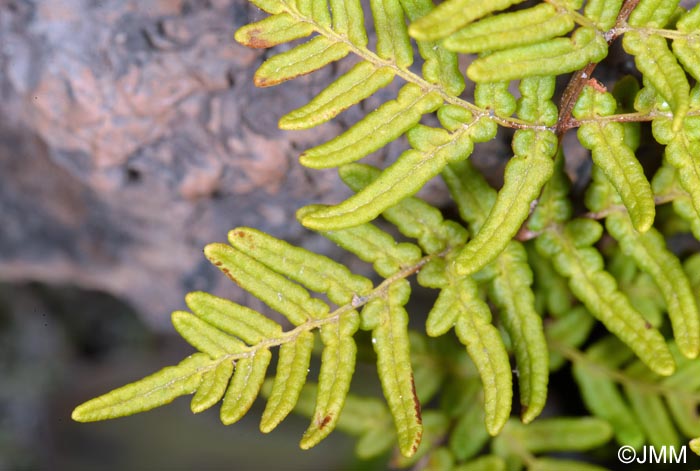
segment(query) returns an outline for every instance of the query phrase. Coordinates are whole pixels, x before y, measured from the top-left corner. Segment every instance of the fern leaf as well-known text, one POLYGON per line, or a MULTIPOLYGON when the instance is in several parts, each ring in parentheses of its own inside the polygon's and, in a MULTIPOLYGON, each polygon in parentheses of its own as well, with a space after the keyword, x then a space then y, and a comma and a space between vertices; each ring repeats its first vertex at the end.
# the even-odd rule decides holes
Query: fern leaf
POLYGON ((436 92, 424 93, 416 84, 406 84, 400 91, 396 100, 386 102, 342 134, 327 142, 302 153, 299 160, 303 165, 313 168, 329 168, 356 161, 396 139, 417 124, 423 114, 433 111, 442 104, 442 99, 436 92))
POLYGON ((677 132, 681 127, 689 108, 690 100, 690 88, 686 74, 678 63, 674 55, 669 49, 665 38, 654 35, 648 36, 636 31, 630 31, 623 36, 623 46, 625 51, 634 56, 637 68, 641 71, 645 78, 667 102, 674 114, 673 129, 677 132))
POLYGON ((484 391, 485 421, 488 432, 493 436, 497 435, 504 425, 510 414, 512 398, 512 381, 510 364, 503 342, 497 329, 490 323, 491 315, 488 307, 478 296, 476 292, 476 284, 464 287, 470 290, 459 296, 469 300, 460 302, 459 306, 461 314, 456 322, 455 327, 458 338, 467 348, 469 355, 476 365, 482 380, 484 391))
POLYGON ((445 39, 442 44, 449 50, 462 53, 477 53, 501 50, 541 42, 567 33, 574 28, 574 21, 569 14, 558 12, 551 4, 541 4, 534 7, 514 12, 496 15, 471 24, 459 30, 445 39))
POLYGON ((616 24, 617 18, 623 4, 623 0, 588 0, 584 10, 584 15, 595 22, 598 28, 604 31, 608 31, 616 24))
POLYGON ((680 185, 690 196, 696 215, 700 215, 700 161, 697 157, 700 153, 700 140, 689 140, 684 133, 680 133, 666 146, 665 157, 668 163, 677 169, 678 173, 678 178, 680 185))
POLYGON ((246 25, 236 31, 234 38, 237 42, 248 47, 255 48, 268 48, 294 40, 306 37, 313 33, 314 29, 312 25, 308 23, 300 23, 288 13, 281 13, 264 19, 258 22, 246 25))
POLYGON ((360 0, 330 0, 330 5, 333 15, 333 30, 337 32, 341 35, 347 37, 350 42, 356 46, 361 47, 366 47, 368 40, 363 23, 364 15, 360 0))
POLYGON ((191 409, 193 413, 199 413, 210 408, 221 400, 225 393, 234 370, 234 361, 221 361, 216 367, 205 372, 202 376, 201 382, 191 401, 191 409))
MULTIPOLYGON (((527 256, 522 245, 511 240, 494 262, 494 274, 491 284, 491 297, 501 310, 501 318, 514 344, 516 360, 520 373, 519 379, 523 419, 527 423, 534 419, 541 411, 546 401, 548 374, 548 355, 541 320, 534 308, 534 297, 530 287, 532 280, 532 273, 527 264, 527 256)), ((453 196, 457 202, 460 213, 465 214, 475 226, 480 228, 494 202, 495 192, 478 173, 467 164, 460 164, 464 181, 452 174, 453 168, 443 173, 453 196)), ((447 331, 456 320, 456 310, 450 306, 459 299, 462 289, 448 287, 442 290, 428 319, 426 329, 430 335, 439 335, 447 331)))
MULTIPOLYGON (((578 133, 580 141, 584 146, 592 151, 593 162, 601 169, 609 181, 613 184, 629 213, 635 227, 640 232, 646 232, 652 225, 655 215, 655 204, 650 184, 644 174, 644 170, 631 149, 624 142, 624 127, 618 123, 608 123, 604 125, 599 121, 581 124, 578 133)), ((574 114, 579 119, 613 114, 617 105, 614 97, 610 93, 600 94, 591 87, 587 86, 577 103, 574 114)))
POLYGON ((467 76, 475 82, 483 82, 504 81, 536 76, 550 76, 568 73, 581 68, 590 63, 598 63, 607 56, 608 45, 603 36, 591 28, 579 28, 573 34, 571 38, 557 38, 535 44, 517 47, 495 52, 477 59, 467 68, 467 76))
POLYGON ((82 404, 75 409, 72 414, 72 419, 79 422, 89 422, 126 416, 145 411, 170 403, 179 396, 191 394, 195 392, 201 383, 203 374, 215 366, 215 362, 205 353, 196 353, 182 361, 176 366, 167 367, 138 381, 119 388, 82 404))
POLYGON ((375 30, 377 34, 377 52, 380 57, 390 61, 400 67, 407 67, 411 65, 413 61, 413 51, 407 31, 402 8, 399 0, 370 0, 370 5, 373 15, 375 23, 375 30))
MULTIPOLYGON (((605 443, 611 438, 612 430, 608 423, 600 419, 592 417, 585 417, 571 418, 557 417, 559 418, 542 419, 527 425, 523 425, 512 419, 508 421, 501 435, 494 440, 492 447, 495 453, 505 459, 509 464, 509 469, 518 469, 522 468, 523 452, 527 451, 528 469, 536 469, 537 463, 541 461, 544 469, 577 469, 575 466, 568 467, 569 460, 557 460, 548 458, 531 456, 534 454, 554 452, 575 451, 582 451, 598 447, 605 443), (564 466, 557 468, 553 468, 557 462, 564 466)), ((599 471, 598 467, 586 468, 584 464, 580 469, 599 471)))
MULTIPOLYGON (((674 39, 672 46, 673 52, 685 69, 696 81, 700 81, 700 50, 697 45, 697 39, 694 43, 691 39, 683 37, 674 39)), ((696 33, 700 28, 700 6, 696 5, 693 9, 684 14, 678 21, 676 27, 678 31, 691 34, 696 33)))
POLYGON ((216 243, 207 245, 204 251, 206 257, 236 283, 244 289, 257 297, 270 307, 286 316, 293 325, 300 325, 311 319, 326 317, 330 307, 319 299, 311 298, 309 294, 305 289, 265 266, 261 263, 228 245, 216 243))
MULTIPOLYGON (((521 425, 514 421, 509 421, 509 427, 518 428, 520 432, 519 436, 525 448, 532 453, 575 451, 583 451, 597 447, 607 442, 612 436, 612 428, 606 421, 593 417, 584 417, 570 418, 560 417, 540 420, 528 425, 521 425)), ((511 429, 508 433, 514 433, 511 429)))
POLYGON ((271 352, 267 349, 259 349, 250 353, 248 357, 244 357, 236 362, 234 374, 229 386, 224 396, 220 412, 220 417, 223 424, 228 425, 236 422, 245 415, 252 405, 258 395, 264 381, 267 368, 271 359, 271 352))
POLYGON ((462 461, 474 457, 484 446, 490 438, 484 424, 484 412, 482 408, 478 407, 473 407, 473 403, 480 401, 481 394, 483 394, 482 389, 475 381, 469 381, 466 385, 459 384, 459 393, 465 404, 463 411, 457 418, 456 423, 449 437, 449 447, 457 460, 462 461))
POLYGON ((617 442, 622 445, 629 445, 636 449, 643 445, 645 437, 641 426, 612 380, 599 369, 595 364, 603 364, 610 369, 616 369, 631 358, 631 351, 621 346, 617 339, 608 337, 589 348, 585 354, 588 362, 579 361, 575 363, 573 369, 574 377, 577 382, 587 409, 597 416, 607 421, 612 425, 617 442))
POLYGON ((229 232, 229 241, 232 246, 252 257, 277 273, 284 275, 313 291, 327 294, 330 300, 338 305, 350 303, 354 296, 363 296, 369 293, 373 286, 371 280, 365 277, 353 274, 344 266, 326 257, 292 245, 251 228, 238 228, 229 232))
POLYGON ((511 116, 518 106, 515 98, 509 91, 509 82, 486 82, 475 85, 474 95, 476 104, 486 109, 490 109, 498 116, 504 117, 511 116))
MULTIPOLYGON (((419 247, 410 243, 398 243, 387 233, 371 224, 363 224, 357 227, 321 233, 327 238, 333 241, 346 250, 357 255, 360 259, 372 264, 376 272, 386 278, 398 272, 401 268, 415 264, 420 260, 422 253, 419 247)), ((315 206, 308 206, 299 210, 297 215, 300 219, 308 212, 316 210, 315 206)))
POLYGON ((416 465, 419 461, 430 460, 430 452, 439 446, 439 441, 446 435, 449 425, 449 419, 443 412, 436 410, 426 411, 423 417, 423 438, 417 451, 411 456, 406 456, 398 454, 394 456, 391 464, 397 468, 407 468, 416 465))
POLYGON ((628 299, 617 290, 617 284, 614 278, 603 270, 603 261, 598 251, 590 247, 601 235, 602 229, 597 222, 589 220, 576 220, 567 224, 565 231, 551 230, 537 238, 537 247, 540 252, 552 258, 555 267, 560 274, 568 278, 570 287, 575 296, 583 302, 591 313, 601 321, 608 329, 622 340, 654 371, 666 377, 674 372, 675 365, 672 357, 661 334, 649 325, 644 319, 630 304, 628 299))
POLYGON ((368 62, 361 62, 335 81, 311 100, 308 104, 283 116, 279 122, 280 129, 293 130, 312 128, 330 120, 346 109, 369 97, 378 90, 388 85, 394 79, 394 71, 388 67, 377 68, 368 62))
POLYGON ((495 11, 503 10, 523 0, 494 0, 490 2, 481 2, 477 0, 448 0, 441 4, 428 14, 412 23, 409 29, 410 35, 418 40, 438 40, 447 36, 468 24, 495 11))
POLYGON ((382 175, 364 189, 338 205, 318 210, 305 216, 301 221, 304 226, 316 230, 328 231, 349 227, 368 222, 406 197, 414 194, 430 179, 440 173, 448 161, 467 158, 473 148, 472 140, 467 128, 452 136, 443 130, 419 126, 410 131, 412 144, 421 146, 424 139, 431 142, 423 149, 405 151, 396 162, 383 171, 382 175))
POLYGON ((640 0, 639 3, 632 12, 629 17, 628 23, 633 26, 648 26, 661 28, 665 26, 678 7, 679 0, 640 0))
POLYGON ((290 50, 271 57, 260 66, 254 76, 254 84, 259 87, 267 87, 276 85, 283 82, 315 71, 346 56, 349 52, 349 47, 345 44, 331 41, 324 37, 319 36, 290 50))
POLYGON ((276 374, 260 424, 260 429, 264 434, 272 431, 294 408, 306 380, 314 343, 314 335, 309 332, 301 332, 295 341, 284 344, 280 347, 276 374))
POLYGON ((543 302, 539 305, 541 308, 541 314, 547 313, 553 317, 557 318, 568 315, 572 307, 573 296, 568 287, 567 280, 557 273, 549 260, 538 253, 534 248, 534 244, 527 244, 526 247, 528 254, 528 262, 534 274, 534 291, 536 297, 541 297, 543 302))
MULTIPOLYGON (((422 249, 428 254, 438 253, 450 246, 460 245, 466 240, 467 234, 465 229, 460 225, 451 221, 444 221, 441 212, 427 203, 417 198, 409 197, 402 200, 394 206, 387 209, 382 213, 383 217, 396 226, 403 235, 417 240, 422 249)), ((342 180, 355 192, 362 190, 380 176, 381 171, 375 167, 359 164, 349 164, 342 167, 339 172, 342 180)))
POLYGON ((475 169, 470 162, 467 160, 448 164, 442 172, 442 177, 448 188, 453 199, 456 203, 460 216, 476 232, 480 231, 482 224, 487 218, 496 200, 497 193, 475 169))
POLYGON ((512 397, 512 381, 508 356, 498 330, 490 323, 491 314, 487 304, 478 296, 476 282, 469 276, 458 276, 449 269, 451 262, 437 259, 428 263, 419 274, 418 283, 428 287, 441 288, 438 298, 430 312, 426 324, 426 332, 432 337, 443 335, 454 326, 459 339, 467 348, 469 355, 477 367, 484 389, 485 420, 488 431, 491 435, 496 435, 505 422, 510 412, 512 397))
POLYGON ((534 297, 530 287, 532 280, 532 272, 527 263, 527 255, 521 243, 512 241, 495 262, 497 275, 492 282, 492 298, 500 309, 501 319, 512 341, 519 373, 519 381, 523 423, 529 423, 540 414, 546 402, 548 376, 549 376, 547 347, 540 317, 534 309, 534 297))
POLYGON ((494 455, 483 455, 473 460, 459 465, 454 468, 454 471, 507 471, 506 462, 501 457, 494 455))
MULTIPOLYGON (((680 444, 680 439, 661 396, 655 392, 646 391, 629 384, 624 386, 625 393, 635 414, 647 437, 647 442, 656 447, 670 446, 677 448, 680 444)), ((625 374, 636 379, 646 379, 652 383, 654 376, 642 363, 635 362, 625 370, 625 374)))
POLYGON ((553 176, 544 187, 539 198, 537 206, 528 221, 527 227, 532 231, 537 232, 544 231, 551 223, 563 223, 570 219, 572 212, 572 205, 567 197, 568 195, 570 182, 564 168, 565 159, 562 151, 560 147, 555 158, 553 176))
POLYGON ((607 217, 606 226, 610 234, 619 241, 623 251, 634 259, 641 269, 650 274, 661 291, 668 307, 668 311, 672 324, 676 340, 681 351, 689 358, 695 358, 700 352, 700 314, 688 280, 677 257, 667 250, 663 236, 653 228, 643 234, 637 233, 630 224, 629 219, 626 214, 612 214, 607 217))
POLYGON ((296 8, 301 15, 312 20, 315 23, 325 27, 331 27, 331 19, 327 4, 327 0, 295 0, 296 8))
POLYGON ((359 326, 359 317, 356 311, 343 315, 335 324, 324 325, 321 329, 321 337, 324 347, 321 359, 321 365, 315 409, 309 426, 304 434, 300 444, 301 449, 308 449, 314 446, 331 433, 337 424, 349 389, 351 380, 355 367, 357 349, 353 336, 359 326))
MULTIPOLYGON (((593 318, 584 306, 577 306, 565 314, 550 322, 545 325, 545 333, 549 344, 553 344, 560 348, 576 348, 583 344, 587 339, 593 328, 595 323, 593 318)), ((550 349, 549 365, 550 371, 556 371, 564 365, 565 358, 555 350, 550 349)))
POLYGON ((444 283, 444 287, 433 284, 428 284, 425 279, 428 273, 437 265, 439 267, 436 271, 444 273, 445 267, 445 263, 441 259, 440 263, 434 260, 424 268, 419 275, 419 281, 423 286, 436 288, 442 287, 439 296, 430 312, 426 321, 426 333, 432 337, 443 335, 449 331, 454 325, 463 309, 460 309, 460 303, 469 302, 461 297, 472 281, 467 279, 453 282, 448 285, 446 280, 444 283))
POLYGON ((505 170, 504 184, 485 222, 476 235, 463 249, 456 260, 458 271, 462 274, 474 273, 495 259, 517 232, 529 214, 531 202, 538 197, 543 186, 553 175, 553 163, 552 158, 556 150, 557 140, 552 132, 517 131, 514 141, 515 157, 510 160, 505 170))
POLYGON ((661 379, 661 383, 664 387, 674 391, 674 393, 665 395, 666 402, 673 419, 682 433, 688 437, 700 435, 700 418, 697 413, 697 399, 687 392, 697 392, 700 388, 700 364, 695 361, 689 361, 679 355, 677 359, 679 366, 677 373, 670 377, 661 379))
MULTIPOLYGON (((457 55, 441 47, 437 43, 430 41, 419 41, 417 43, 420 55, 424 58, 424 62, 422 70, 424 78, 430 83, 438 85, 445 89, 448 93, 454 96, 459 96, 465 88, 465 82, 460 70, 457 55)), ((412 22, 425 15, 434 8, 432 0, 400 0, 408 19, 412 22)))
POLYGON ((238 353, 243 352, 246 348, 245 344, 234 338, 220 331, 220 330, 188 312, 176 311, 172 315, 172 322, 175 328, 182 337, 189 343, 198 350, 207 354, 213 359, 218 358, 228 353, 238 353))
POLYGON ((377 356, 377 367, 384 394, 395 422, 400 450, 403 455, 409 457, 416 453, 423 433, 420 403, 416 394, 410 359, 409 339, 407 333, 408 315, 403 306, 408 300, 410 293, 410 285, 405 279, 391 285, 386 298, 378 298, 369 302, 362 312, 363 328, 372 330, 373 345, 377 356))
POLYGON ((282 329, 280 325, 257 312, 249 308, 204 292, 191 292, 186 297, 186 304, 195 315, 207 323, 225 333, 241 339, 249 345, 255 345, 267 338, 274 338, 282 335, 282 329))

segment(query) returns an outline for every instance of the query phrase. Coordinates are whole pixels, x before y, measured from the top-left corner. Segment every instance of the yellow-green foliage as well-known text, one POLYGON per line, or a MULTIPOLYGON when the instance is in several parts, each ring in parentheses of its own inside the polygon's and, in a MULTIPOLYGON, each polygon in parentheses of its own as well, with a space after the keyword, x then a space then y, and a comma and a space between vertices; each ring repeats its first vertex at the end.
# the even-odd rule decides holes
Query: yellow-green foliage
MULTIPOLYGON (((588 451, 614 439, 621 445, 677 446, 700 433, 697 407, 700 400, 700 256, 675 248, 668 237, 700 234, 700 5, 687 12, 676 0, 550 0, 522 5, 518 1, 420 0, 250 0, 270 16, 240 29, 234 39, 248 47, 267 48, 297 41, 282 52, 274 49, 254 74, 255 85, 267 87, 308 74, 351 55, 356 63, 306 104, 280 117, 279 128, 295 131, 320 125, 389 86, 397 93, 333 139, 302 152, 299 163, 314 169, 335 168, 354 195, 332 205, 313 204, 298 210, 298 221, 374 267, 376 278, 354 274, 344 265, 251 228, 232 229, 228 242, 207 245, 204 255, 235 283, 287 319, 280 324, 251 309, 200 291, 186 297, 188 310, 172 313, 174 329, 198 351, 176 365, 77 406, 72 418, 84 422, 127 416, 169 403, 179 396, 192 394, 191 411, 198 413, 221 402, 221 422, 229 425, 244 416, 260 394, 267 399, 260 429, 270 433, 293 409, 311 418, 300 447, 311 448, 337 428, 357 437, 357 455, 367 459, 397 447, 394 466, 441 470, 600 470, 599 466, 547 454, 588 451), (539 417, 547 405, 550 371, 570 371, 591 417, 539 417), (481 143, 496 138, 499 127, 513 130, 511 151, 498 192, 468 159, 481 143), (360 330, 369 331, 384 401, 349 392, 362 340, 360 330), (642 78, 620 77, 610 90, 591 76, 615 40, 620 42, 642 78), (592 171, 571 191, 562 139, 574 129, 584 153, 590 151, 592 171), (461 221, 452 220, 414 194, 437 175, 445 181, 461 221), (409 147, 383 169, 356 162, 405 135, 409 147), (434 305, 425 314, 408 305, 414 283, 436 291, 434 305), (313 354, 320 353, 320 371, 307 378, 313 354), (659 145, 646 156, 644 164, 637 157, 652 138, 659 145), (365 19, 373 19, 376 41, 369 41, 365 19), (572 74, 568 85, 556 92, 557 77, 572 74), (268 366, 275 361, 275 374, 266 379, 268 366), (512 405, 516 381, 519 405, 512 405)), ((700 451, 699 438, 690 447, 700 451)))

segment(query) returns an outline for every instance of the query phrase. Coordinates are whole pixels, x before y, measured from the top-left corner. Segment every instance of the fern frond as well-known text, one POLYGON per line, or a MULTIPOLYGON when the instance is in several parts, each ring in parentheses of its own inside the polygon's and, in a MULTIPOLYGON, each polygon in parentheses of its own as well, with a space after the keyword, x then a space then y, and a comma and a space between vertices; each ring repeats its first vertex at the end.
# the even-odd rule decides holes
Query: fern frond
POLYGON ((559 13, 551 4, 541 4, 534 7, 514 12, 501 14, 485 18, 469 25, 448 36, 443 42, 444 47, 452 51, 463 53, 477 53, 500 50, 537 43, 566 34, 574 28, 574 21, 570 15, 559 13))
POLYGON ((258 394, 264 380, 267 368, 271 360, 272 354, 268 349, 260 348, 249 353, 249 355, 237 361, 234 374, 224 395, 220 413, 221 422, 225 425, 233 424, 242 418, 251 407, 258 394))
MULTIPOLYGON (((377 68, 366 62, 361 62, 339 78, 312 99, 308 104, 285 115, 279 121, 279 128, 288 130, 305 129, 317 126, 330 120, 346 109, 374 94, 375 92, 391 83, 394 78, 394 71, 388 67, 377 68)), ((318 161, 323 159, 313 159, 313 151, 301 162, 308 166, 312 166, 309 159, 318 161)))
MULTIPOLYGON (((546 402, 548 375, 548 354, 540 316, 535 312, 534 297, 531 289, 532 273, 527 263, 527 256, 523 247, 519 242, 511 241, 493 262, 490 286, 490 296, 499 309, 502 321, 513 343, 519 375, 523 422, 528 423, 540 413, 546 402)), ((462 162, 451 166, 442 173, 460 212, 476 230, 480 230, 497 199, 496 193, 483 178, 468 162, 462 162)), ((447 315, 433 318, 440 321, 439 325, 430 324, 431 318, 428 319, 427 331, 436 333, 445 331, 447 315)), ((434 311, 439 312, 449 308, 438 307, 438 303, 443 303, 454 295, 443 288, 434 311)))
POLYGON ((373 289, 372 281, 363 276, 352 274, 345 266, 324 256, 315 254, 275 238, 253 228, 239 228, 230 232, 228 237, 230 245, 251 256, 270 269, 293 280, 306 286, 313 291, 326 294, 333 303, 340 305, 352 302, 353 296, 365 296, 373 289))
POLYGON ((585 5, 584 12, 585 17, 593 20, 597 27, 602 30, 606 31, 612 28, 615 24, 623 4, 623 0, 588 0, 585 5))
POLYGON ((313 447, 332 432, 336 425, 346 397, 348 393, 354 369, 357 349, 353 336, 360 324, 359 316, 355 310, 340 318, 336 323, 321 326, 321 336, 324 346, 321 361, 316 405, 309 428, 305 432, 300 444, 302 449, 307 449, 313 447))
POLYGON ((628 23, 633 26, 649 26, 661 28, 666 25, 677 8, 680 0, 641 0, 629 17, 628 23))
POLYGON ((700 28, 700 5, 696 5, 693 9, 687 12, 677 21, 676 26, 677 30, 688 35, 680 38, 675 38, 672 44, 673 52, 685 69, 696 81, 700 81, 700 49, 697 44, 697 39, 693 42, 688 36, 693 33, 697 35, 700 28))
MULTIPOLYGON (((372 224, 367 223, 356 227, 321 233, 326 237, 348 251, 356 255, 365 262, 372 263, 375 271, 387 279, 405 267, 415 265, 421 259, 422 253, 419 247, 411 243, 397 243, 391 235, 372 224)), ((298 210, 297 217, 301 219, 309 212, 313 212, 318 207, 308 206, 298 210)))
MULTIPOLYGON (((655 204, 650 184, 646 178, 642 166, 636 158, 633 150, 624 143, 625 132, 622 123, 608 123, 604 126, 599 122, 583 123, 578 131, 580 142, 591 151, 594 164, 599 167, 618 192, 623 203, 627 209, 635 227, 640 232, 646 232, 652 225, 655 215, 655 204)), ((587 85, 576 105, 573 116, 582 119, 613 114, 617 106, 615 98, 610 94, 597 92, 591 87, 587 85)))
POLYGON ((597 416, 609 422, 612 426, 618 443, 631 446, 636 449, 643 445, 645 437, 638 419, 632 414, 629 404, 625 401, 611 378, 592 366, 594 364, 603 363, 607 368, 616 369, 632 357, 632 352, 622 346, 618 340, 610 337, 598 342, 587 350, 586 359, 591 361, 590 364, 583 361, 577 361, 574 365, 573 372, 580 389, 582 397, 588 409, 597 416))
POLYGON ((660 289, 666 302, 677 342, 681 351, 689 358, 695 358, 700 352, 700 314, 688 280, 677 257, 668 251, 662 235, 652 227, 647 233, 641 234, 637 233, 631 225, 629 219, 625 214, 613 213, 606 219, 606 226, 610 234, 619 241, 623 251, 634 259, 641 269, 650 274, 660 289))
POLYGON ((524 462, 528 463, 528 469, 549 470, 570 470, 603 471, 603 468, 574 461, 557 458, 533 456, 537 454, 573 451, 582 451, 594 448, 608 442, 612 435, 612 429, 608 423, 600 419, 592 417, 568 418, 542 419, 527 425, 520 424, 516 421, 509 420, 501 435, 495 439, 492 445, 493 452, 509 463, 509 469, 521 469, 524 462))
MULTIPOLYGON (((611 211, 606 218, 606 226, 610 235, 620 243, 623 253, 631 257, 642 270, 649 274, 659 288, 668 308, 676 340, 683 354, 690 358, 695 358, 700 352, 700 314, 688 280, 677 257, 667 250, 662 235, 653 227, 644 232, 639 232, 634 228, 629 215, 621 212, 611 211)), ((593 183, 589 189, 586 202, 590 209, 597 212, 606 211, 618 204, 621 198, 608 188, 609 183, 600 173, 593 171, 593 183)))
POLYGON ((475 0, 448 0, 441 4, 431 12, 413 23, 410 27, 410 35, 418 40, 438 40, 447 36, 468 24, 495 11, 503 10, 523 0, 496 0, 486 3, 475 0))
POLYGON ((690 86, 686 75, 673 54, 669 49, 665 38, 654 35, 649 36, 635 31, 630 31, 623 36, 623 46, 627 52, 635 57, 635 63, 638 69, 643 73, 645 78, 664 99, 674 113, 673 128, 676 132, 681 128, 683 120, 689 109, 690 101, 690 86))
MULTIPOLYGON (((464 227, 453 221, 444 220, 441 212, 424 201, 413 197, 408 197, 383 212, 382 216, 396 227, 403 235, 416 240, 426 254, 433 254, 441 252, 449 247, 455 247, 464 243, 467 237, 467 233, 464 227)), ((357 164, 350 164, 340 168, 340 175, 343 181, 355 192, 359 192, 382 175, 379 169, 367 165, 357 164)))
POLYGON ((416 394, 413 374, 411 366, 408 333, 408 315, 403 306, 408 300, 410 293, 410 285, 405 279, 390 286, 386 296, 369 302, 362 312, 363 328, 372 331, 373 346, 377 355, 377 367, 383 390, 396 425, 399 446, 403 455, 408 456, 414 455, 418 449, 423 432, 420 403, 416 394))
POLYGON ((433 262, 433 269, 429 264, 419 275, 418 281, 425 286, 442 288, 438 299, 429 314, 426 324, 426 332, 431 336, 441 335, 454 326, 457 336, 466 347, 469 355, 479 371, 484 389, 485 420, 487 429, 492 436, 497 434, 509 416, 512 397, 512 383, 510 363, 505 347, 498 331, 491 323, 491 313, 488 306, 479 296, 476 283, 468 276, 460 276, 450 270, 450 262, 445 263, 443 267, 435 267, 441 262, 433 262), (433 279, 430 273, 443 273, 444 279, 433 279))
MULTIPOLYGON (((421 55, 425 61, 422 69, 423 77, 430 83, 440 86, 450 94, 454 96, 459 96, 465 87, 465 81, 459 69, 459 65, 457 55, 441 47, 438 43, 431 41, 416 40, 420 55, 421 55)), ((424 16, 434 8, 432 0, 400 0, 408 19, 412 22, 424 16)))
POLYGON ((264 433, 269 433, 293 410, 298 400, 307 378, 314 342, 314 335, 309 332, 302 332, 298 336, 296 341, 284 344, 280 347, 276 375, 269 394, 267 403, 261 419, 260 430, 264 433))
POLYGON ((255 48, 267 48, 309 36, 313 33, 314 29, 310 24, 297 22, 294 17, 286 13, 281 13, 264 19, 258 22, 246 25, 236 31, 235 36, 236 41, 248 47, 255 48))
POLYGON ((673 344, 669 346, 678 365, 677 373, 668 377, 659 377, 638 361, 632 361, 632 352, 620 345, 616 339, 606 338, 593 345, 583 354, 571 351, 566 354, 574 361, 574 372, 587 406, 593 413, 608 420, 614 428, 617 442, 639 448, 645 441, 655 446, 680 446, 680 439, 675 426, 687 437, 697 436, 700 431, 700 423, 695 412, 698 400, 698 363, 684 358, 673 344), (622 390, 618 389, 616 382, 623 386, 622 390))
POLYGON ((549 371, 548 364, 548 351, 541 320, 534 307, 534 296, 531 289, 532 273, 527 263, 527 256, 523 246, 514 240, 496 260, 496 274, 491 285, 491 297, 499 308, 500 317, 512 341, 519 373, 519 380, 523 422, 528 423, 538 416, 545 406, 547 395, 547 387, 549 371))
POLYGON ((167 367, 138 381, 114 390, 106 394, 86 402, 77 407, 72 414, 72 419, 79 422, 87 422, 103 420, 130 415, 150 410, 169 403, 180 396, 194 393, 199 387, 204 373, 215 366, 213 361, 206 353, 197 353, 182 361, 176 366, 167 367))
POLYGON ((204 255, 235 283, 258 298, 274 310, 284 315, 293 324, 298 326, 310 320, 325 317, 329 311, 329 306, 320 300, 310 296, 307 290, 242 252, 229 245, 218 243, 205 246, 204 255))
MULTIPOLYGON (((513 148, 515 155, 509 162, 505 170, 504 183, 486 219, 474 238, 468 243, 459 255, 456 261, 460 273, 467 274, 474 273, 495 259, 518 231, 530 212, 530 205, 538 196, 543 187, 553 174, 553 161, 558 145, 556 135, 549 131, 518 130, 513 139, 513 148)), ((552 77, 522 79, 520 89, 523 96, 518 104, 518 114, 526 119, 549 125, 555 123, 557 115, 556 108, 550 100, 554 90, 554 81, 552 77)))
POLYGON ((537 247, 540 252, 552 258, 555 267, 559 273, 570 279, 570 289, 605 326, 634 350, 637 355, 653 370, 663 375, 670 375, 675 369, 674 362, 659 331, 649 325, 644 319, 630 304, 628 299, 617 290, 617 284, 612 276, 603 270, 603 260, 598 251, 590 247, 601 235, 602 229, 597 222, 589 220, 575 220, 560 229, 548 231, 537 239, 537 247))
POLYGON ((483 455, 469 462, 461 464, 455 467, 453 471, 506 471, 507 467, 506 462, 501 457, 494 455, 483 455))
POLYGON ((395 163, 385 169, 382 175, 360 192, 338 205, 306 214, 301 220, 303 225, 312 229, 325 231, 334 230, 368 222, 406 197, 414 194, 429 180, 440 173, 448 162, 466 158, 473 151, 472 127, 466 126, 452 135, 443 130, 420 125, 409 130, 409 141, 415 149, 404 152, 395 163))
POLYGON ((422 115, 435 110, 443 101, 437 93, 423 93, 419 86, 408 84, 401 88, 396 100, 385 103, 339 136, 323 144, 305 151, 301 155, 300 160, 303 165, 313 168, 326 168, 338 166, 358 160, 380 148, 402 135, 407 131, 417 125, 422 115))
MULTIPOLYGON (((548 344, 553 344, 562 348, 576 348, 582 345, 588 338, 594 326, 594 319, 584 306, 578 306, 545 324, 545 332, 548 344)), ((549 354, 549 367, 551 371, 556 371, 564 365, 566 358, 555 350, 550 349, 549 354)))
POLYGON ((475 82, 484 82, 513 80, 527 77, 559 75, 575 71, 591 63, 598 63, 607 56, 608 46, 606 41, 602 34, 591 28, 583 28, 576 29, 571 38, 557 38, 534 44, 516 47, 496 52, 476 59, 467 69, 467 76, 475 82))

